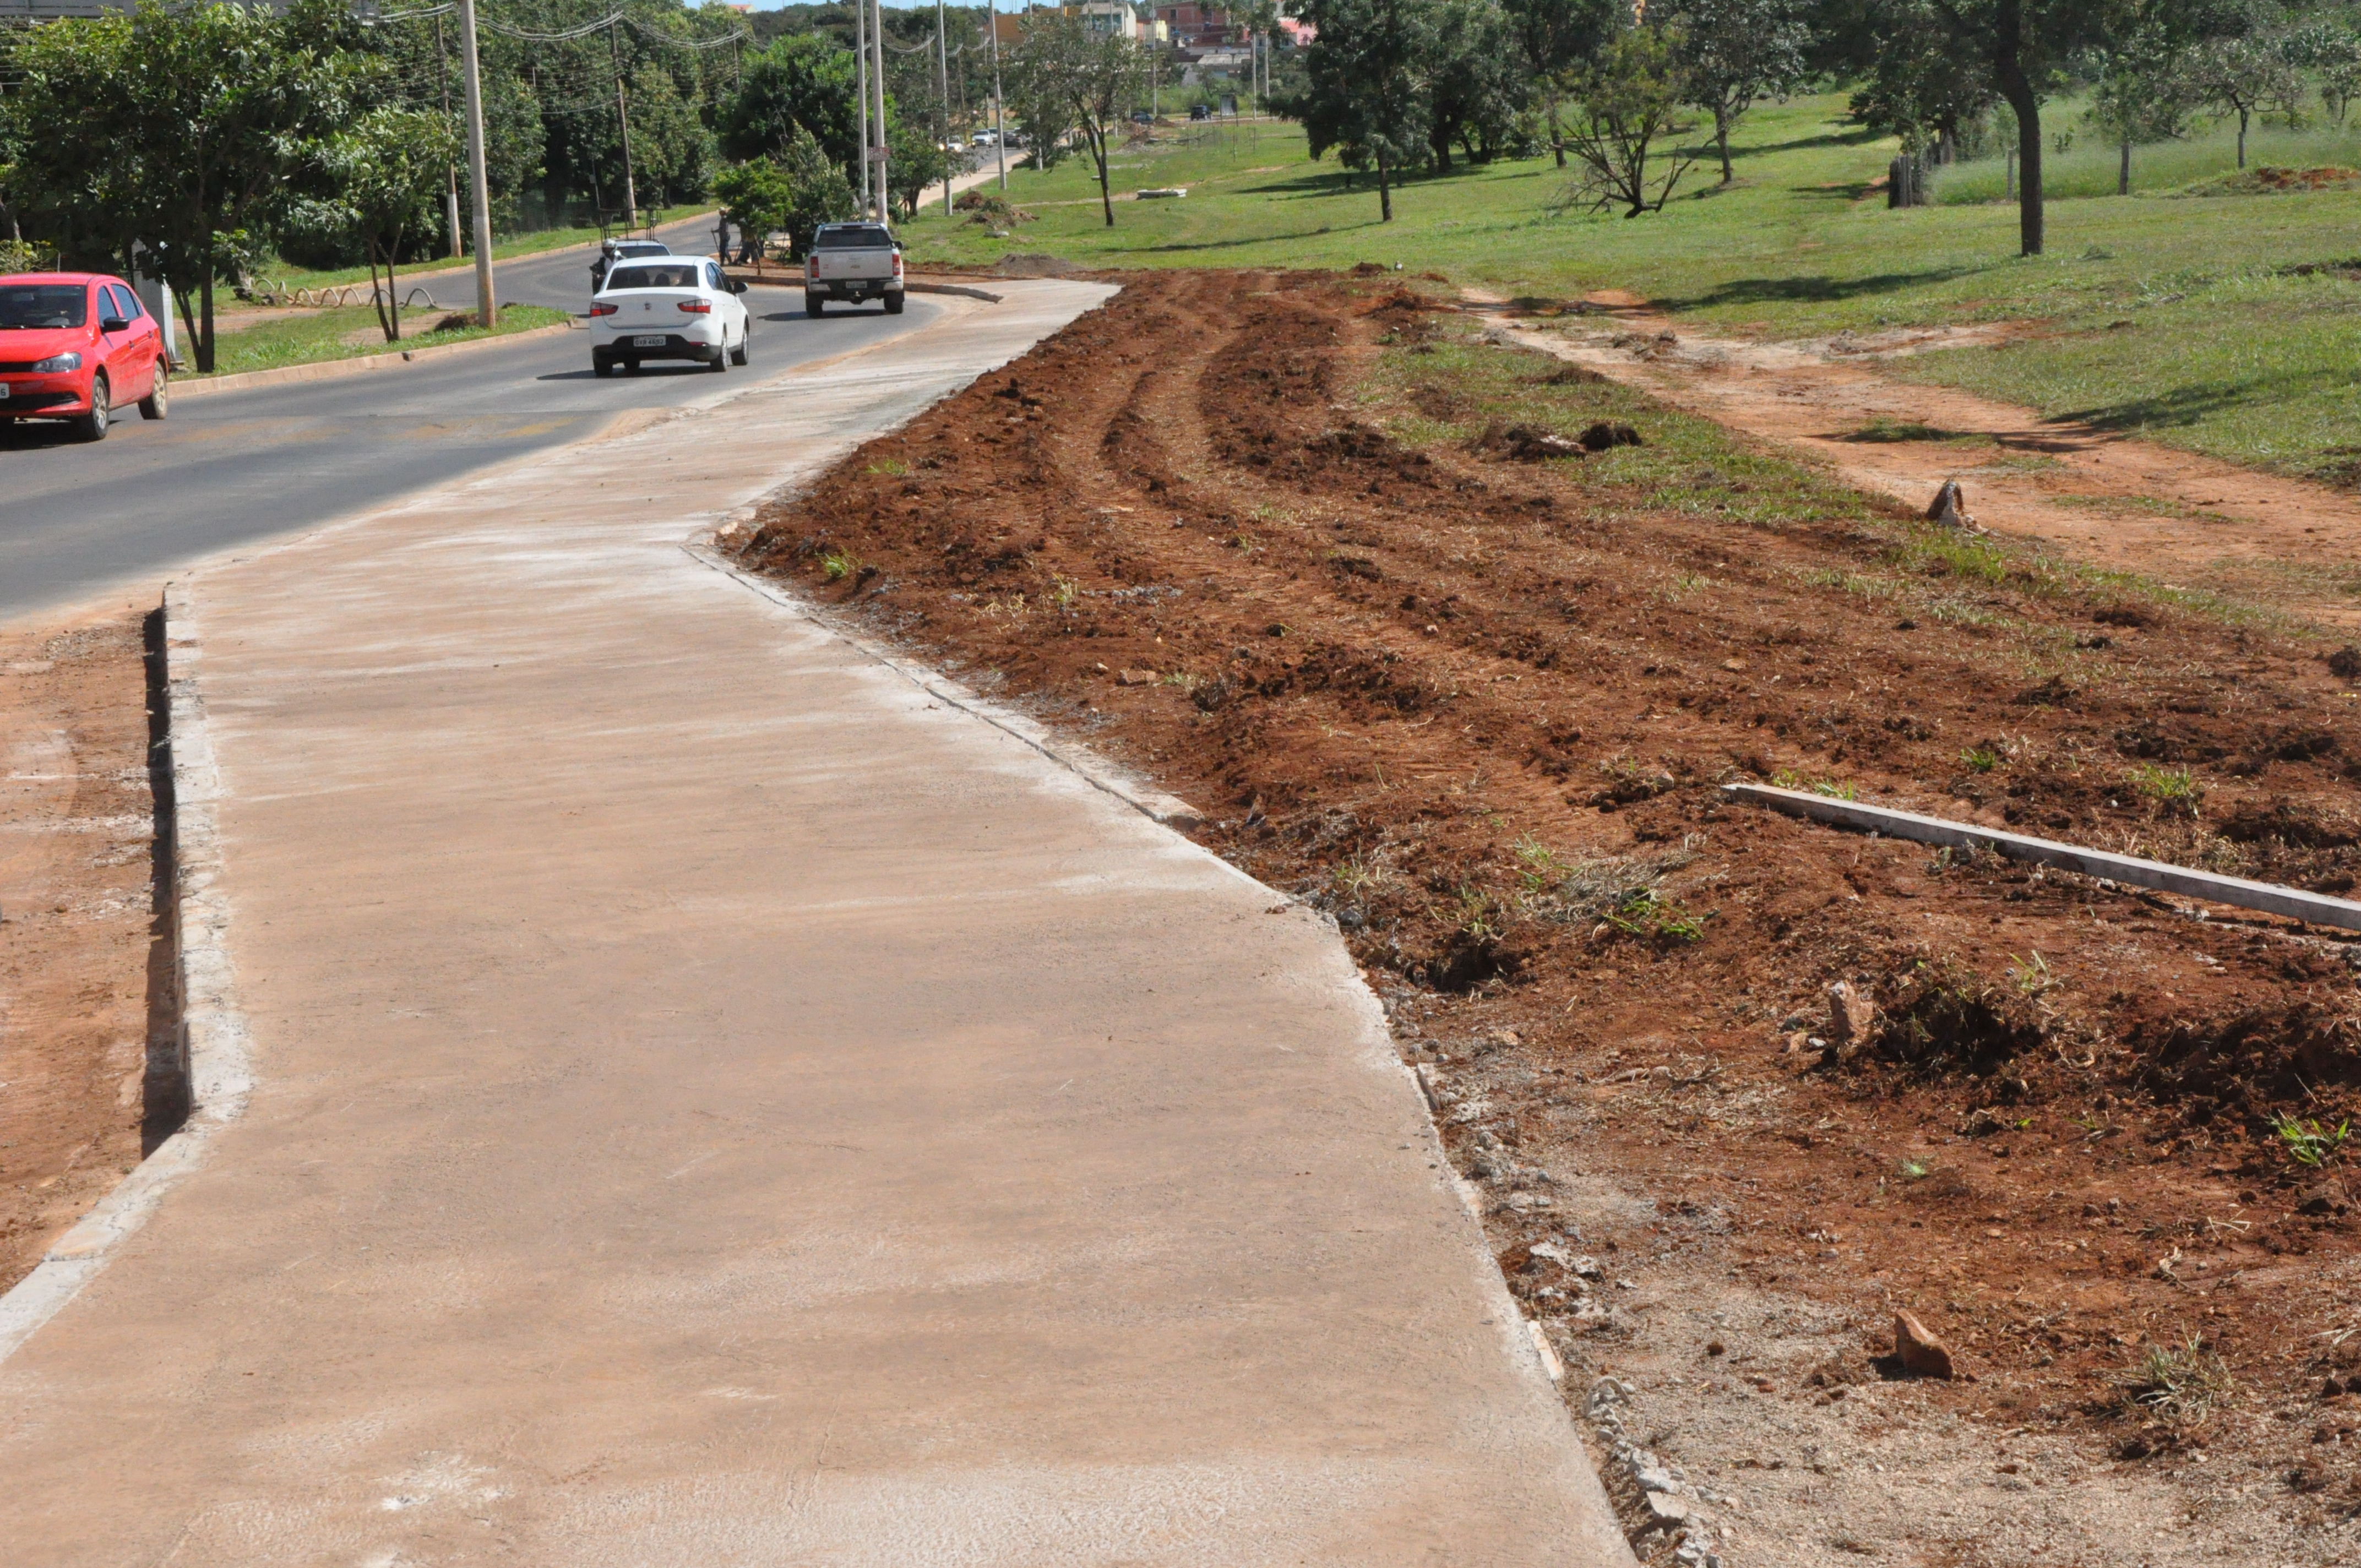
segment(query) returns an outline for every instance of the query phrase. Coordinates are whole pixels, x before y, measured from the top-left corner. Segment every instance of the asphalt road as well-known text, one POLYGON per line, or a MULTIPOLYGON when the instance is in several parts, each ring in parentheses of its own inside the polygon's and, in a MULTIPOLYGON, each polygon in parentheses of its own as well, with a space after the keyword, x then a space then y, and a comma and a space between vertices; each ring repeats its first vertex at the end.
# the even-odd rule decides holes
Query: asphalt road
MULTIPOLYGON (((650 367, 635 378, 594 378, 586 334, 566 334, 337 379, 286 384, 180 400, 161 424, 122 410, 105 443, 81 445, 47 423, 0 426, 0 621, 119 591, 149 592, 175 569, 212 554, 281 537, 434 483, 589 435, 614 416, 640 407, 678 405, 725 393, 735 382, 927 327, 940 309, 916 298, 904 316, 889 319, 874 307, 805 318, 800 290, 758 289, 745 297, 755 316, 752 366, 717 376, 698 367, 650 367)), ((587 253, 573 251, 504 266, 500 286, 512 297, 580 309, 587 299, 587 253), (581 291, 563 294, 568 274, 580 277, 581 291)))

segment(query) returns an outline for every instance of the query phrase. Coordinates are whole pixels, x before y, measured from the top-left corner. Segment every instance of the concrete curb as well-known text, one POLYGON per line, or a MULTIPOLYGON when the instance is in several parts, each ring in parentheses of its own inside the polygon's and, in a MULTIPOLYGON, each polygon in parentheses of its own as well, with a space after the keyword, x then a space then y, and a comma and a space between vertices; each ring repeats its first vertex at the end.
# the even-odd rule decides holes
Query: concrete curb
POLYGON ((957 295, 972 298, 994 303, 1002 302, 1005 296, 979 288, 965 285, 909 280, 906 281, 906 289, 912 292, 957 295))
POLYGON ((183 1029, 188 1042, 192 1112, 181 1126, 49 1249, 39 1266, 0 1299, 0 1362, 8 1357, 78 1294, 142 1226, 168 1192, 198 1167, 214 1139, 243 1113, 251 1088, 246 1021, 237 1007, 225 938, 231 912, 220 885, 222 861, 215 806, 223 793, 194 669, 201 655, 186 587, 178 582, 167 586, 163 603, 169 684, 178 948, 183 1029))
POLYGON ((1058 739, 1038 722, 983 697, 935 671, 902 659, 879 643, 851 631, 810 601, 772 580, 741 568, 706 540, 684 541, 683 549, 695 559, 811 622, 942 702, 997 728, 1163 826, 1180 830, 1204 826, 1205 815, 1180 799, 1126 776, 1090 751, 1058 739))
POLYGON ((357 374, 390 369, 582 330, 571 322, 511 334, 412 350, 368 355, 175 383, 170 386, 170 399, 176 400, 274 385, 337 378, 357 374))

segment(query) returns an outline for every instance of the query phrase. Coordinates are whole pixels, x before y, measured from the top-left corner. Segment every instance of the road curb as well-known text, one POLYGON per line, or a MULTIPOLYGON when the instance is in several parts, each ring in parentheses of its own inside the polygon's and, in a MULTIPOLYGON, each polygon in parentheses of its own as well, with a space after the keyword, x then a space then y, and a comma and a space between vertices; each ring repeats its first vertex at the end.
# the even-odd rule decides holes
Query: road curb
POLYGON ((387 352, 172 383, 170 396, 175 400, 269 386, 325 379, 390 369, 582 330, 571 322, 515 333, 416 349, 387 352))
POLYGON ((222 861, 216 807, 222 790, 194 668, 201 655, 186 586, 174 581, 164 589, 162 637, 171 790, 170 843, 181 1031, 186 1041, 191 1112, 181 1126, 49 1248, 35 1269, 0 1298, 0 1363, 13 1354, 80 1292, 143 1225, 167 1193, 199 1167, 211 1143, 244 1112, 251 1088, 246 1021, 238 1008, 225 938, 231 914, 221 883, 222 861))

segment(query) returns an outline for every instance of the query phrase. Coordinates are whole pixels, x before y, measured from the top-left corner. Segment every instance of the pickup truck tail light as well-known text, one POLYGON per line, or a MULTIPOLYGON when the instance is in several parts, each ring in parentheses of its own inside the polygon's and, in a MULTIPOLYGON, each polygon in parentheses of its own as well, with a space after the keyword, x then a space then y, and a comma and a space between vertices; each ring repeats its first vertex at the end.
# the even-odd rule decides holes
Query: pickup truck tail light
POLYGON ((618 313, 620 306, 612 302, 593 302, 590 308, 589 314, 594 317, 612 315, 618 313))
POLYGON ((678 309, 684 313, 702 314, 710 313, 712 307, 709 302, 702 301, 678 301, 678 309))
POLYGON ((816 254, 807 257, 807 280, 817 280, 819 276, 819 263, 816 254))
POLYGON ((902 278, 904 274, 904 258, 898 250, 893 254, 893 275, 897 279, 902 278))

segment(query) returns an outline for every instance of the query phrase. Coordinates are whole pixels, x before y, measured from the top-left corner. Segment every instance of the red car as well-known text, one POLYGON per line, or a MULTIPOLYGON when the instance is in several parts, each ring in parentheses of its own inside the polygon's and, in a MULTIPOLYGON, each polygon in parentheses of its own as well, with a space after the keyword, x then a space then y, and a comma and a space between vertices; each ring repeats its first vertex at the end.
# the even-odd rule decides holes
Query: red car
POLYGON ((29 273, 0 276, 0 418, 65 419, 83 441, 104 439, 113 408, 136 400, 145 419, 166 418, 168 370, 160 327, 145 311, 133 289, 117 277, 79 273, 29 273))

